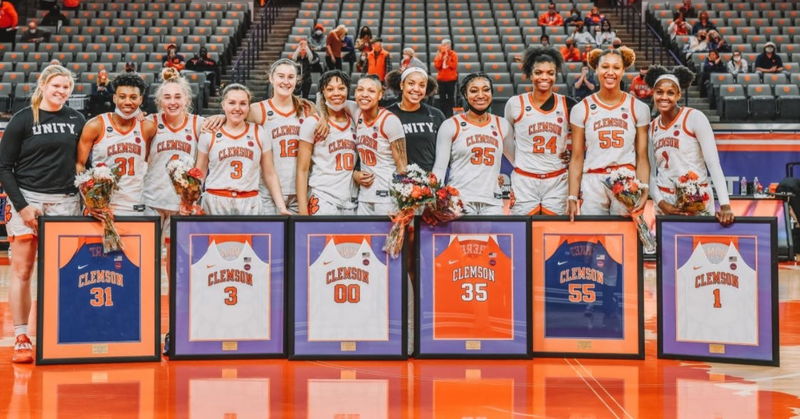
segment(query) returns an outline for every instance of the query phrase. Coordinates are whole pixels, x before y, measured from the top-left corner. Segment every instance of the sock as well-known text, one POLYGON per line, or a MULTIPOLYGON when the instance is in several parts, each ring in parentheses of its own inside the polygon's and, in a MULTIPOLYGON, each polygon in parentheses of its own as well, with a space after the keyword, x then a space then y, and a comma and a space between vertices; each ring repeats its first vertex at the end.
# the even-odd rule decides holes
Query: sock
POLYGON ((28 331, 28 327, 26 323, 22 325, 16 325, 14 326, 15 336, 18 336, 23 334, 27 335, 28 331))

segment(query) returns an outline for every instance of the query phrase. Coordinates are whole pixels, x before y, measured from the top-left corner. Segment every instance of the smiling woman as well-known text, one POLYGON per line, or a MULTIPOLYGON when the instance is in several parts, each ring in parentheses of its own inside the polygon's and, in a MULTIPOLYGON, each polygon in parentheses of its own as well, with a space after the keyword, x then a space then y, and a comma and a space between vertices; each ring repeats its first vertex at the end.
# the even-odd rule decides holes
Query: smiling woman
POLYGON ((8 195, 11 205, 6 210, 6 223, 11 251, 14 256, 11 260, 11 282, 9 300, 16 338, 12 362, 29 363, 33 361, 32 345, 27 335, 27 322, 31 306, 30 277, 37 252, 37 218, 42 215, 80 215, 80 204, 74 184, 75 176, 75 160, 78 138, 84 127, 85 119, 81 114, 65 105, 73 89, 73 74, 63 66, 50 65, 43 70, 31 99, 31 106, 16 113, 7 126, 0 144, 0 182, 8 195))

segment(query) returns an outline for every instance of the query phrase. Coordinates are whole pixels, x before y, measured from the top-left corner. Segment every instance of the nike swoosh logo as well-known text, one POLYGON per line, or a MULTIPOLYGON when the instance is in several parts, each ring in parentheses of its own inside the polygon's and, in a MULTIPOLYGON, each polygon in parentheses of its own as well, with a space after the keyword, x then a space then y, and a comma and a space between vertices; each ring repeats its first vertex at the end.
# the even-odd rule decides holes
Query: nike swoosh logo
POLYGON ((702 268, 702 266, 693 266, 694 271, 695 270, 698 270, 702 268))
POLYGON ((452 265, 458 263, 458 260, 450 260, 449 259, 448 264, 452 265))
POLYGON ((212 268, 216 265, 214 264, 210 265, 206 265, 207 269, 208 269, 212 268))
POLYGON ((322 263, 324 264, 322 265, 326 266, 332 263, 332 261, 327 261, 322 263))
POLYGON ((569 262, 566 261, 560 261, 556 263, 558 264, 556 265, 561 266, 565 264, 569 262))
POLYGON ((89 265, 87 264, 85 265, 78 265, 78 269, 81 270, 87 267, 89 265))

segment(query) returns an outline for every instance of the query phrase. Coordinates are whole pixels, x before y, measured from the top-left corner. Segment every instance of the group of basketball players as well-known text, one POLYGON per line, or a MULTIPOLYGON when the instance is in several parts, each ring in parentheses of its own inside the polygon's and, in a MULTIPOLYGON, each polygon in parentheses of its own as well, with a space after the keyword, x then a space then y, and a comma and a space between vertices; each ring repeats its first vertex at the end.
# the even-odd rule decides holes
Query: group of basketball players
POLYGON ((629 213, 602 183, 607 174, 622 166, 634 170, 645 192, 636 209, 644 207, 649 193, 661 214, 680 214, 675 204, 675 180, 690 170, 700 175, 700 182, 712 196, 708 179, 714 184, 721 209, 715 213, 722 224, 734 221, 709 120, 699 111, 677 105, 694 74, 680 67, 671 72, 658 66, 647 74, 659 116, 651 123, 649 107, 619 88, 625 71, 634 64, 635 54, 628 48, 590 52, 587 63, 597 72, 599 91, 578 103, 553 91, 563 57, 552 48, 530 48, 523 57, 523 71, 532 83, 533 91, 509 99, 503 117, 491 114, 493 91, 491 78, 481 72, 465 76, 461 88, 467 111, 446 120, 440 111, 423 103, 436 90, 435 79, 416 66, 387 76, 389 86, 400 92, 400 102, 387 109, 380 107, 385 85, 376 76, 362 76, 355 85, 355 102, 349 101, 350 77, 337 69, 321 75, 316 106, 293 95, 300 73, 292 60, 280 59, 269 68, 272 98, 254 104, 248 88, 231 83, 222 91, 222 115, 205 118, 192 114, 190 85, 179 74, 167 71, 156 93, 159 114, 142 117, 140 108, 146 93, 145 81, 133 72, 120 75, 113 82, 115 110, 86 122, 81 114, 65 105, 74 87, 73 75, 64 67, 53 65, 43 69, 29 106, 13 116, 0 143, 0 180, 11 201, 5 212, 12 254, 10 302, 16 338, 13 362, 32 362, 32 347, 26 331, 30 307, 30 277, 37 250, 37 218, 41 215, 80 215, 81 207, 74 182, 76 173, 100 162, 117 169, 122 175, 112 199, 113 214, 122 216, 144 214, 161 216, 166 235, 168 217, 179 213, 179 201, 165 167, 171 159, 183 159, 205 173, 205 190, 200 201, 207 215, 301 214, 342 215, 388 215, 396 208, 388 189, 394 172, 402 172, 413 162, 455 186, 462 192, 467 214, 502 215, 500 168, 503 155, 515 166, 511 176, 512 214, 623 215, 629 213), (572 144, 568 167, 564 155, 570 136, 572 144))

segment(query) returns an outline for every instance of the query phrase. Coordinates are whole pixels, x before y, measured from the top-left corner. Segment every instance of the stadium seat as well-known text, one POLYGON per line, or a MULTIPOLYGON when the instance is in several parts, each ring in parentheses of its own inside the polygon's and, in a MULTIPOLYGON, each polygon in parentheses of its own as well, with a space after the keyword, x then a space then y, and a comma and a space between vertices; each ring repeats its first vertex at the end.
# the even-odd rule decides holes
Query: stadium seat
POLYGON ((780 85, 790 83, 786 75, 782 73, 773 73, 771 74, 763 74, 763 83, 767 84, 771 86, 780 85))
POLYGON ((776 85, 775 88, 775 94, 777 98, 777 104, 779 116, 782 120, 788 120, 797 121, 800 117, 800 88, 796 85, 792 84, 776 85))
POLYGON ((761 80, 758 73, 745 73, 741 74, 738 74, 736 78, 738 83, 743 86, 748 86, 752 84, 760 84, 761 80))
POLYGON ((14 96, 10 111, 11 113, 15 113, 22 109, 30 104, 30 97, 36 85, 33 83, 17 83, 14 92, 14 96))
POLYGON ((15 67, 15 71, 19 72, 28 73, 32 72, 40 70, 39 69, 39 63, 33 62, 18 62, 15 67))
POLYGON ((741 85, 722 85, 720 89, 720 95, 718 99, 718 108, 721 112, 722 118, 726 120, 745 120, 748 116, 748 107, 744 89, 741 85))
POLYGON ((767 120, 774 119, 776 114, 776 101, 770 86, 766 84, 756 84, 747 86, 747 94, 749 98, 749 108, 751 118, 757 120, 767 120))
POLYGON ((12 97, 11 98, 12 90, 12 85, 9 83, 0 83, 0 112, 8 112, 11 103, 12 97))

